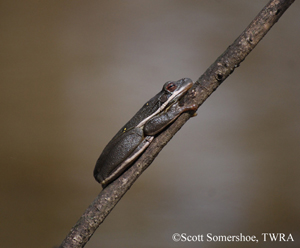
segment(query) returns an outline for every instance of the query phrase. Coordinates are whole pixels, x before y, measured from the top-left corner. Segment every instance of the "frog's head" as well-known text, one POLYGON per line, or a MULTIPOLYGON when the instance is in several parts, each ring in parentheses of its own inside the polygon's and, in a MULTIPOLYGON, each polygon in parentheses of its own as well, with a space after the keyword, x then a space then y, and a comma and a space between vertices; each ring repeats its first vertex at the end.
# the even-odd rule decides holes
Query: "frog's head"
POLYGON ((169 81, 164 84, 163 89, 164 94, 161 95, 160 100, 163 104, 164 102, 166 106, 172 104, 177 101, 192 87, 193 83, 194 82, 190 79, 188 78, 184 78, 177 81, 169 81))

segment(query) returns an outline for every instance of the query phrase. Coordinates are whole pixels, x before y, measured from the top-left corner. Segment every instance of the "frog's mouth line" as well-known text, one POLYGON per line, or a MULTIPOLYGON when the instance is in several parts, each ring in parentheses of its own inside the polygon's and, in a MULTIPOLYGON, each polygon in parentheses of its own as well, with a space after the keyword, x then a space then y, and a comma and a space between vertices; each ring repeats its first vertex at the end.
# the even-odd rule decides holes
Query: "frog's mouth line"
POLYGON ((168 98, 168 100, 161 105, 155 112, 146 118, 136 126, 139 128, 142 127, 146 122, 154 116, 156 115, 165 109, 173 104, 179 99, 193 86, 193 82, 189 82, 185 87, 182 87, 177 90, 177 91, 175 90, 172 95, 168 98))

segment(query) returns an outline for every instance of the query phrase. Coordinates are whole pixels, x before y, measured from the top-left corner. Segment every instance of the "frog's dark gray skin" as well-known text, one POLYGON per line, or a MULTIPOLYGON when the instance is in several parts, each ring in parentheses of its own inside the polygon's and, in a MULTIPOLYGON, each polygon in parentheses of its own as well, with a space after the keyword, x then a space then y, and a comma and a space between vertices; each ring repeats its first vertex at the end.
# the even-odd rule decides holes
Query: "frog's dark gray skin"
POLYGON ((177 81, 169 81, 164 84, 163 89, 146 103, 144 105, 119 131, 106 146, 96 163, 94 171, 94 177, 102 186, 104 188, 110 183, 120 176, 138 157, 149 146, 155 135, 162 131, 167 126, 171 123, 183 112, 191 110, 196 110, 195 106, 185 107, 179 105, 178 102, 181 97, 192 87, 193 81, 188 78, 184 78, 177 81))

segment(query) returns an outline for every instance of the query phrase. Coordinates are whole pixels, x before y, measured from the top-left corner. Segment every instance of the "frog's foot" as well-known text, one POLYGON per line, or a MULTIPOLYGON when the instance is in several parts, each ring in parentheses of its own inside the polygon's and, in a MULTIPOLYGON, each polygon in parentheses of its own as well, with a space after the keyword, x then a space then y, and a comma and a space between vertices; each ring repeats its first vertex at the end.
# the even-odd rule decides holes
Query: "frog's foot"
POLYGON ((191 114, 191 117, 193 117, 197 116, 197 113, 196 112, 198 108, 198 105, 194 103, 195 104, 187 105, 189 106, 184 106, 182 110, 182 114, 184 112, 189 112, 190 110, 191 114))

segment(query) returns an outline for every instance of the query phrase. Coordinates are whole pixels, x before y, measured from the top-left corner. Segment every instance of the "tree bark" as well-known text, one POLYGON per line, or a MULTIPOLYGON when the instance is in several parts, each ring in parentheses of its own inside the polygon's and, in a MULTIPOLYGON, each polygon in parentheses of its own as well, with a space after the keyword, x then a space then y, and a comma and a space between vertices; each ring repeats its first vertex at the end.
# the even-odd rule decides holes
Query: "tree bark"
MULTIPOLYGON (((183 113, 177 120, 155 138, 150 145, 137 161, 124 173, 120 177, 105 188, 96 198, 93 202, 86 210, 59 247, 64 248, 70 247, 74 248, 80 247, 84 247, 95 231, 114 207, 144 170, 149 166, 161 150, 194 113, 183 113)), ((184 97, 179 104, 200 106, 217 88, 240 64, 270 29, 279 19, 286 10, 295 0, 271 0, 260 12, 255 18, 236 40, 226 50, 206 71, 195 83, 194 85, 184 97)))

